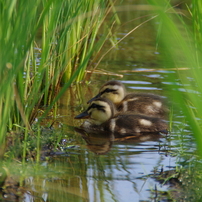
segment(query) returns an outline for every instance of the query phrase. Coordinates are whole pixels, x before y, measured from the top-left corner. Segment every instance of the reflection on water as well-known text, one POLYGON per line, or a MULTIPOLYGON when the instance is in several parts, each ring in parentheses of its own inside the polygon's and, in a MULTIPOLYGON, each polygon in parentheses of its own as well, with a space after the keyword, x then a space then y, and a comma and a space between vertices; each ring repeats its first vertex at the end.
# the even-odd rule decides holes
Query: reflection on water
POLYGON ((119 134, 107 132, 108 131, 86 131, 83 129, 79 128, 75 128, 75 131, 79 133, 85 141, 87 143, 87 147, 88 149, 96 154, 105 154, 109 152, 113 144, 113 143, 117 142, 128 143, 138 143, 146 141, 157 140, 163 136, 162 134, 155 132, 157 133, 152 133, 146 132, 148 133, 143 133, 131 136, 132 135, 126 135, 124 136, 119 134))
POLYGON ((94 202, 105 201, 131 201, 131 197, 136 201, 142 200, 146 201, 150 201, 151 193, 150 191, 156 188, 162 190, 167 190, 150 177, 147 176, 152 173, 154 169, 159 170, 163 168, 170 168, 175 165, 175 158, 167 156, 168 143, 165 137, 151 137, 149 141, 143 142, 139 140, 123 141, 112 142, 111 136, 96 137, 91 134, 82 134, 80 130, 80 135, 76 136, 75 144, 80 145, 79 147, 72 147, 65 151, 69 154, 69 157, 55 156, 50 162, 46 163, 44 162, 40 167, 42 176, 39 171, 39 177, 31 177, 26 180, 26 187, 29 187, 30 195, 26 194, 26 201, 32 201, 29 199, 32 195, 32 199, 40 199, 46 201, 75 201, 90 201, 94 202))

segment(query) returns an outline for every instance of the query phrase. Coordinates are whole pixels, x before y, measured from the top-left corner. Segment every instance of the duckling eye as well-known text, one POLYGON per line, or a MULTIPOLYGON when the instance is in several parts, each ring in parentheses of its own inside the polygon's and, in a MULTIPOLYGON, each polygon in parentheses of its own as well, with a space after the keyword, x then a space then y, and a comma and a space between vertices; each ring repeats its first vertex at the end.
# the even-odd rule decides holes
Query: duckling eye
POLYGON ((101 93, 103 94, 104 93, 115 92, 117 90, 113 89, 107 88, 101 93))
POLYGON ((104 92, 111 92, 112 90, 108 88, 104 90, 106 91, 104 92))
POLYGON ((91 108, 97 108, 97 104, 93 103, 90 107, 91 108))
POLYGON ((105 112, 104 106, 102 106, 94 103, 89 107, 92 108, 96 108, 101 111, 105 112))

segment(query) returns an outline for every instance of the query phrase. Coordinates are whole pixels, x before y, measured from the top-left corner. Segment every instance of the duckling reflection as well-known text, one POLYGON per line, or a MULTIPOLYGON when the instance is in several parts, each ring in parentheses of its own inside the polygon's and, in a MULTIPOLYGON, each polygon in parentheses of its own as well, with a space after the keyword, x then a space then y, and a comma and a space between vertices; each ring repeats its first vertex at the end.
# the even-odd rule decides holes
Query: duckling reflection
POLYGON ((127 135, 141 135, 141 133, 145 133, 150 132, 154 133, 161 132, 167 132, 167 125, 165 121, 159 118, 146 116, 141 114, 123 113, 117 113, 113 104, 110 100, 103 98, 98 98, 91 102, 91 103, 87 110, 80 114, 75 117, 75 119, 80 119, 89 118, 80 126, 86 130, 91 131, 103 131, 110 132, 114 134, 118 134, 122 136, 127 135))
POLYGON ((90 103, 97 98, 100 97, 106 98, 112 101, 116 106, 118 111, 123 112, 132 111, 136 113, 139 113, 144 114, 149 116, 153 116, 161 118, 165 117, 167 115, 168 111, 167 107, 165 107, 165 98, 159 95, 147 93, 131 93, 126 95, 126 91, 125 87, 121 82, 117 81, 110 81, 106 83, 101 87, 99 92, 95 97, 88 101, 88 103, 90 103))
POLYGON ((79 133, 85 141, 87 145, 86 146, 89 150, 96 154, 100 155, 104 155, 108 153, 111 149, 114 143, 122 143, 120 144, 127 143, 138 143, 146 141, 155 141, 163 137, 164 136, 158 133, 144 133, 140 136, 117 136, 115 137, 113 133, 110 133, 103 131, 100 132, 96 131, 87 132, 83 129, 75 127, 75 131, 79 133))
POLYGON ((75 131, 79 133, 85 141, 87 143, 86 147, 91 151, 96 154, 101 155, 105 154, 109 152, 112 146, 114 139, 114 137, 112 133, 108 133, 101 131, 103 132, 88 132, 88 133, 83 129, 74 127, 75 131))

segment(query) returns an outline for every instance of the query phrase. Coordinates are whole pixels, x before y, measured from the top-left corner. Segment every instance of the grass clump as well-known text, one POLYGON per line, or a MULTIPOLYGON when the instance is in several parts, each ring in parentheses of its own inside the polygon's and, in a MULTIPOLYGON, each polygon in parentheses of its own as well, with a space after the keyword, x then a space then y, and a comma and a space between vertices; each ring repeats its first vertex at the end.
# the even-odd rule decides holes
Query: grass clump
MULTIPOLYGON (((111 9, 113 5, 103 0, 94 1, 88 0, 81 1, 77 0, 73 1, 67 0, 60 1, 54 0, 38 0, 34 1, 18 0, 10 0, 6 1, 0 1, 0 18, 1 22, 0 29, 0 49, 2 50, 0 54, 0 78, 1 82, 0 89, 0 144, 5 145, 7 134, 14 130, 15 133, 32 134, 31 126, 37 114, 38 108, 45 105, 53 106, 61 94, 70 86, 73 81, 79 81, 83 79, 85 75, 85 70, 89 64, 91 58, 102 46, 107 36, 107 31, 101 37, 98 32, 103 23, 106 16, 111 9), (62 83, 64 86, 56 98, 56 96, 61 87, 62 83)), ((5 147, 2 146, 0 150, 0 157, 4 154, 5 147)), ((25 141, 27 136, 25 135, 25 141)))

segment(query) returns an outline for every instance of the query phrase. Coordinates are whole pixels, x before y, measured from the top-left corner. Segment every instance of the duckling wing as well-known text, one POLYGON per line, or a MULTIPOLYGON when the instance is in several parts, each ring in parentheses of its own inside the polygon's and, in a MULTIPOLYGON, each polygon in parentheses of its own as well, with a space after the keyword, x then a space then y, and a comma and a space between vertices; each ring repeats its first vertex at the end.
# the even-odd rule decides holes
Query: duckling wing
POLYGON ((149 93, 130 93, 126 95, 123 100, 126 100, 136 98, 146 98, 144 99, 149 98, 154 100, 165 101, 165 97, 155 94, 149 93))
POLYGON ((167 110, 165 106, 165 102, 164 98, 158 95, 142 93, 133 93, 125 96, 125 97, 121 103, 118 107, 118 111, 126 112, 128 111, 132 111, 136 113, 139 113, 151 116, 154 116, 162 118, 163 117, 167 114, 167 110))
POLYGON ((167 130, 167 126, 166 122, 161 119, 147 116, 142 115, 138 114, 119 114, 119 115, 109 120, 107 124, 110 131, 114 133, 114 132, 119 133, 124 135, 127 134, 135 135, 139 135, 142 133, 146 133, 150 132, 151 133, 156 132, 160 132, 166 130, 167 130))

